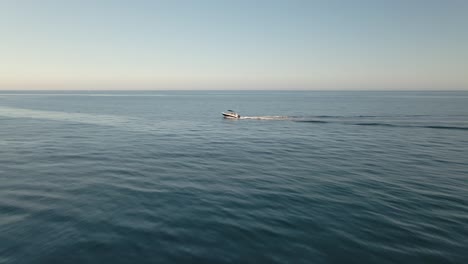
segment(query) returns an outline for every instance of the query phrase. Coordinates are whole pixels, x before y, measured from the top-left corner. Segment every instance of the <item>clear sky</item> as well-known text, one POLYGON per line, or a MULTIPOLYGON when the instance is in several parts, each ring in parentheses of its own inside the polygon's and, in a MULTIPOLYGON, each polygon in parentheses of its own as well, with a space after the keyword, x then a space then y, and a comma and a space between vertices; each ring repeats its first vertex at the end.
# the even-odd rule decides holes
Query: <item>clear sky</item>
POLYGON ((0 90, 21 89, 288 89, 334 90, 361 89, 453 90, 468 89, 468 1, 462 0, 371 0, 367 1, 259 0, 147 0, 0 0, 0 90))

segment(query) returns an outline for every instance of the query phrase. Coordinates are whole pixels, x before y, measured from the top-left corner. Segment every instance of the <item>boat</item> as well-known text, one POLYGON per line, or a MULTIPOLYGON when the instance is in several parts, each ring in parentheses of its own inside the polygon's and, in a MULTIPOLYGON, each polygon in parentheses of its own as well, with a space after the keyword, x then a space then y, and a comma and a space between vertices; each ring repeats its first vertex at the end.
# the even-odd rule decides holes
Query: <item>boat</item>
POLYGON ((225 119, 226 118, 238 118, 236 119, 240 118, 240 115, 234 111, 232 110, 227 110, 226 112, 222 112, 222 113, 225 119))

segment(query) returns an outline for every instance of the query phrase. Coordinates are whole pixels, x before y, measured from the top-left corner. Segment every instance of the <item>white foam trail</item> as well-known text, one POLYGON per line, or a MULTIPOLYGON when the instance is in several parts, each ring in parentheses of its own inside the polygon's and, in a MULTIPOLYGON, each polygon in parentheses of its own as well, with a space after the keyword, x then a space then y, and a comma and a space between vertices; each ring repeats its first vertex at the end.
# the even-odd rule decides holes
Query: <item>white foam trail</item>
POLYGON ((290 120, 291 118, 287 116, 241 116, 240 119, 244 119, 259 120, 290 120))

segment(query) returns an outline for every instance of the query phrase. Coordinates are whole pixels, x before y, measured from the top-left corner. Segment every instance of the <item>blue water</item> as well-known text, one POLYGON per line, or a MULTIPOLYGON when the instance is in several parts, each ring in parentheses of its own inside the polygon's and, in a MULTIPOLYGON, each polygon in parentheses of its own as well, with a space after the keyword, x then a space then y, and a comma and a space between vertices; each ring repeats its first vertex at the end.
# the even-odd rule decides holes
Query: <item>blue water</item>
POLYGON ((468 92, 173 92, 103 92, 0 92, 0 263, 468 263, 468 92), (227 109, 238 110, 243 117, 238 120, 222 120, 220 112, 227 109))

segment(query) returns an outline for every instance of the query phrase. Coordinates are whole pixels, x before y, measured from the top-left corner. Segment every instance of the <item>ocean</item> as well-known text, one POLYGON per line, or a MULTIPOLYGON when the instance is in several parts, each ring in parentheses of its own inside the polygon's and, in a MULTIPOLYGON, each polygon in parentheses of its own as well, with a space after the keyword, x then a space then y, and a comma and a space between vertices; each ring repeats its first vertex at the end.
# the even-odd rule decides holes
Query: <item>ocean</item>
POLYGON ((468 263, 468 92, 378 92, 254 91, 1 91, 0 96, 0 263, 411 263, 468 263), (221 112, 228 109, 239 111, 241 119, 222 119, 221 112))

